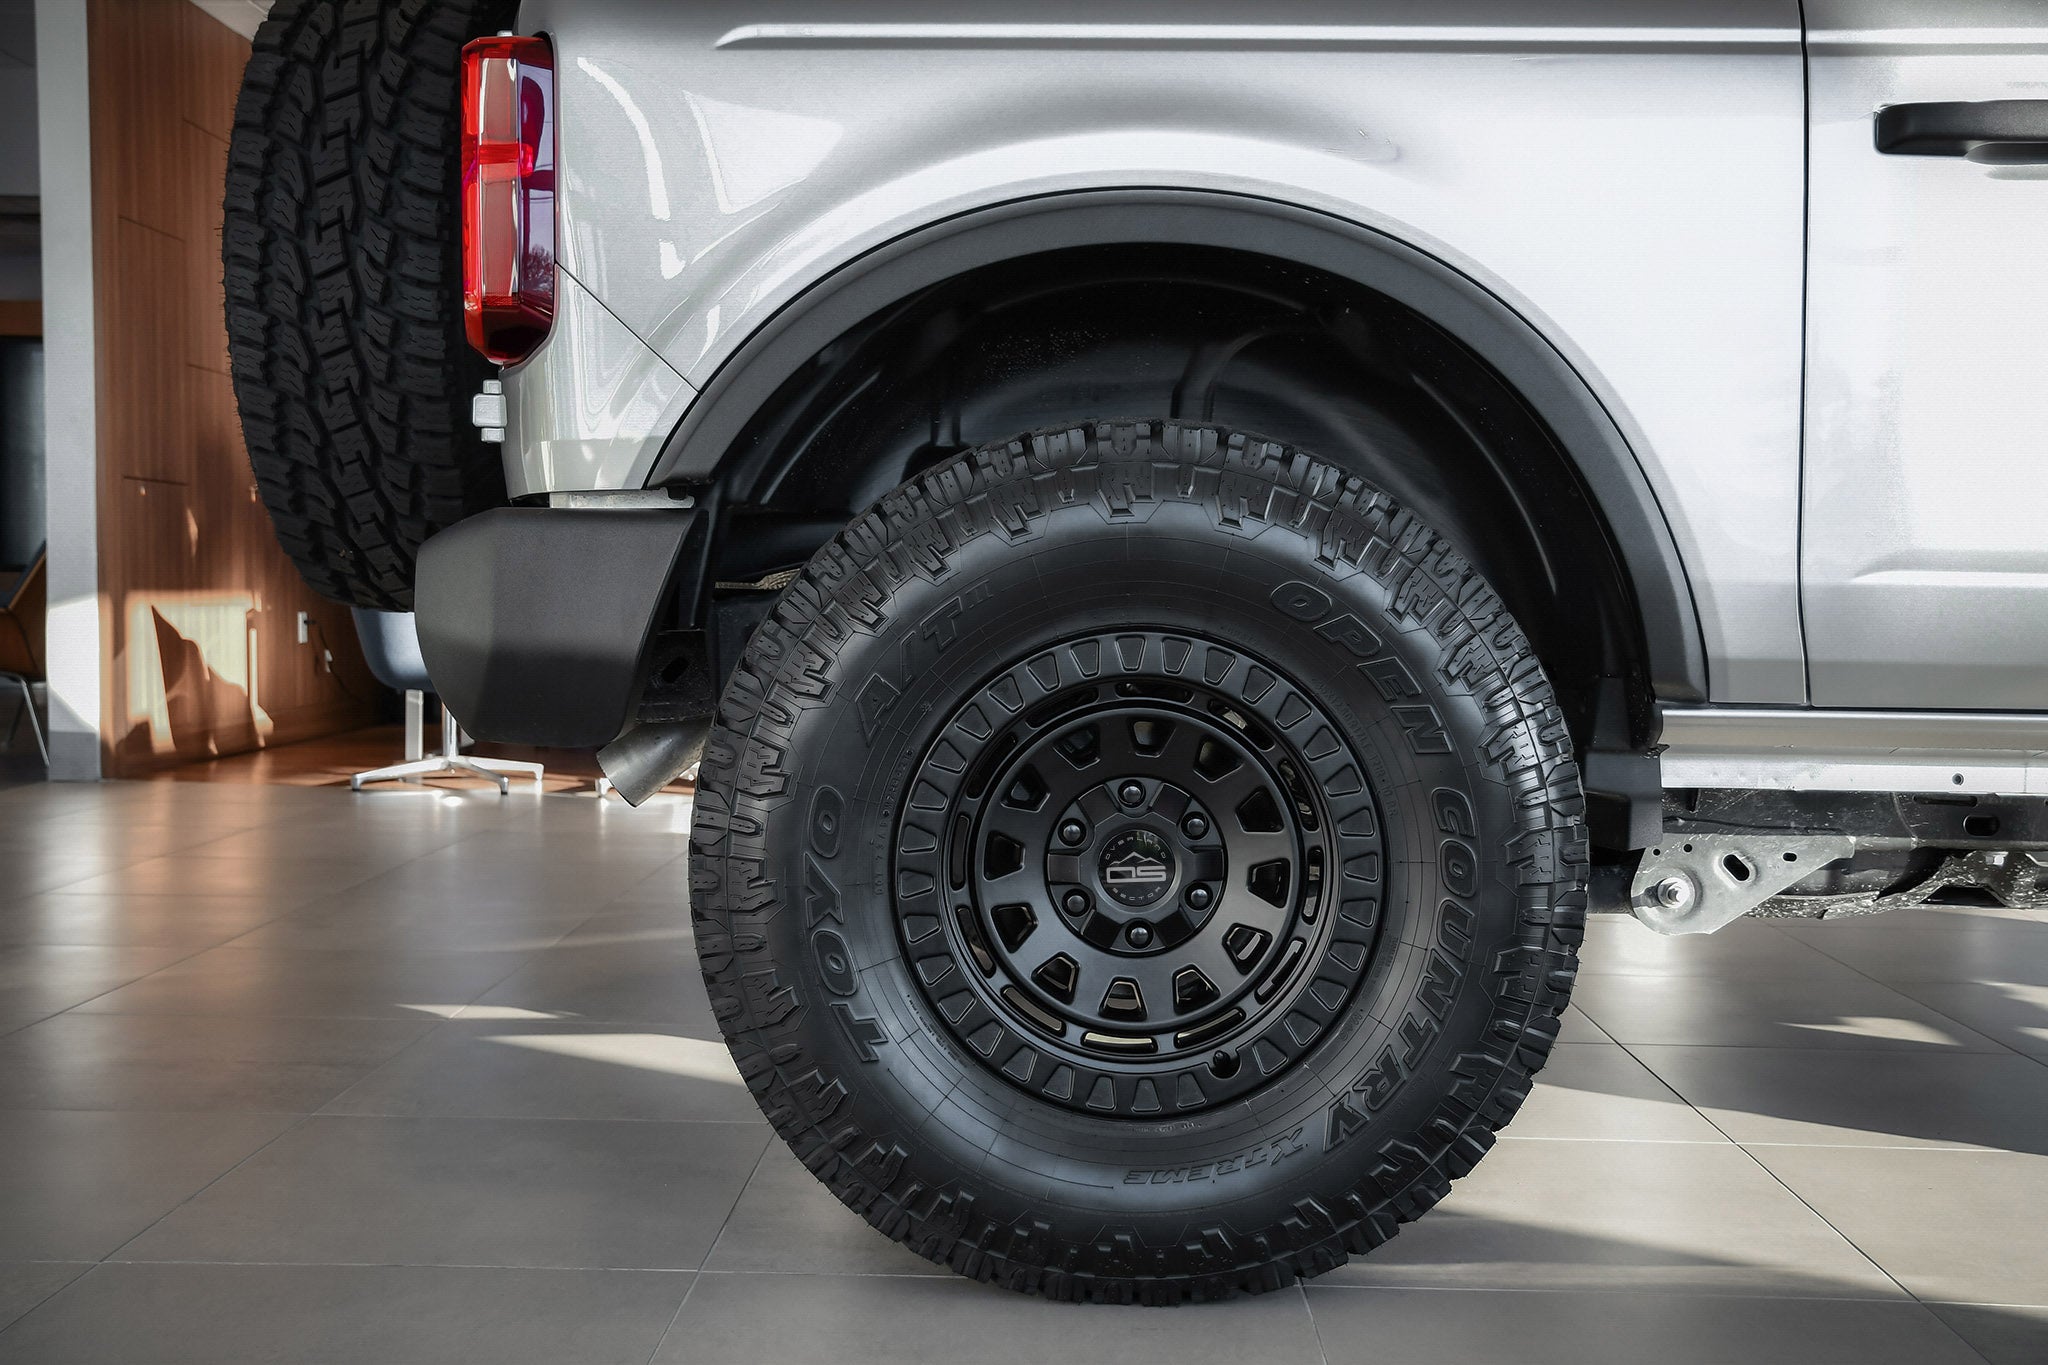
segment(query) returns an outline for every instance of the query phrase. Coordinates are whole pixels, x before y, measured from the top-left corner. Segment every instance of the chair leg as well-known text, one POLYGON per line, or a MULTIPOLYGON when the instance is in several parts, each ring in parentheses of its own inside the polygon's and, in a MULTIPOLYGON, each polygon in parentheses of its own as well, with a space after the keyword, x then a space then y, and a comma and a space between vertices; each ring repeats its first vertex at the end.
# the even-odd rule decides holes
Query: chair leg
POLYGON ((488 773, 496 773, 531 777, 535 793, 543 791, 544 764, 524 761, 464 756, 464 762, 473 768, 488 773))
POLYGON ((49 753, 40 720, 36 712, 32 687, 27 679, 15 674, 3 675, 16 683, 20 690, 22 701, 22 712, 16 715, 9 732, 7 747, 11 749, 20 725, 22 714, 26 715, 31 729, 36 739, 39 754, 46 769, 49 765, 49 753))
POLYGON ((31 729, 36 739, 40 755, 47 771, 50 761, 47 739, 41 721, 36 711, 31 687, 25 680, 23 684, 24 706, 27 711, 31 729))
POLYGON ((483 762, 466 756, 462 756, 450 761, 450 768, 489 779, 496 783, 502 795, 509 795, 511 787, 510 779, 507 775, 484 766, 483 762))
POLYGON ((461 747, 466 737, 457 721, 444 705, 442 709, 443 727, 443 760, 455 767, 498 781, 502 794, 510 794, 510 785, 506 775, 531 776, 536 794, 543 790, 544 765, 521 761, 481 758, 462 754, 461 747))
POLYGON ((444 759, 435 758, 403 763, 355 774, 349 779, 352 790, 361 790, 365 783, 394 780, 412 780, 419 777, 435 775, 450 770, 444 759))
POLYGON ((405 761, 416 762, 424 758, 424 695, 420 690, 409 689, 404 693, 405 713, 405 761))

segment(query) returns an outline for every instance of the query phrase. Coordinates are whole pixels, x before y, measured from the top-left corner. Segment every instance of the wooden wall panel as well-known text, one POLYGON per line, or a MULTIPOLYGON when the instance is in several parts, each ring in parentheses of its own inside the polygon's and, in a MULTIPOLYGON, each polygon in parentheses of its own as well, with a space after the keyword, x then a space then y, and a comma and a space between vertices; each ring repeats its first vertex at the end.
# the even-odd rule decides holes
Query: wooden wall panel
POLYGON ((241 443, 229 376, 220 280, 220 213, 233 106, 249 44, 186 0, 89 0, 100 428, 99 462, 105 772, 131 777, 166 765, 336 732, 369 720, 375 686, 361 662, 346 609, 313 597, 276 545, 241 443), (313 645, 297 644, 297 614, 304 609, 316 622, 313 645), (337 658, 331 674, 321 660, 330 647, 337 658))
POLYGON ((190 316, 200 301, 190 296, 188 246, 178 238, 130 218, 120 217, 105 226, 110 237, 96 253, 101 326, 97 338, 101 379, 100 434, 103 479, 124 476, 187 483, 196 477, 192 447, 192 418, 185 359, 195 327, 190 316))
POLYGON ((0 300, 0 336, 39 337, 43 335, 42 306, 41 300, 0 300))

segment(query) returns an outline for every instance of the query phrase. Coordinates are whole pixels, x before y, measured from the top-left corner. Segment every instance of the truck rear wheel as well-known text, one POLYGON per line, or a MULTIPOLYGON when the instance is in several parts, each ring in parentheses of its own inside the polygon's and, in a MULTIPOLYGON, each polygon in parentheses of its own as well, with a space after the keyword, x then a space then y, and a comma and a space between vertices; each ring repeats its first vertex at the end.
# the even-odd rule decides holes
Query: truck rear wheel
POLYGON ((231 367, 244 436, 260 492, 282 545, 310 586, 329 599, 373 609, 411 610, 414 553, 433 532, 506 499, 500 453, 469 424, 468 401, 493 370, 464 343, 459 245, 460 52, 466 41, 510 22, 517 0, 279 0, 259 30, 236 109, 226 186, 223 252, 231 367))
POLYGON ((782 1137, 831 1190, 882 1232, 962 1274, 1060 1298, 1166 1303, 1274 1289, 1372 1249, 1441 1199, 1515 1112, 1554 1040, 1575 968, 1585 903, 1582 798, 1565 728, 1523 634, 1464 558, 1382 493, 1300 452, 1210 427, 1116 422, 1043 433, 965 457, 904 485, 819 552, 755 635, 724 696, 702 763, 693 836, 693 907, 706 979, 739 1068, 782 1137))

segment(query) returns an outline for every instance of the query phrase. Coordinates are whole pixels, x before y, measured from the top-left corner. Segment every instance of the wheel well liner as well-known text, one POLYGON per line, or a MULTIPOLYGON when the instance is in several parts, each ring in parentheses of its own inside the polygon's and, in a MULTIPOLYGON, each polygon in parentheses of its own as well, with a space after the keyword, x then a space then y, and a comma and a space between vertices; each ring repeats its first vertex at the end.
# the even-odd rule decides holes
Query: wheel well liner
POLYGON ((1580 374, 1531 323, 1472 278, 1389 235, 1319 212, 1252 196, 1189 190, 1133 189, 1062 193, 1027 198, 943 220, 886 243, 825 277, 786 306, 721 365, 664 446, 649 484, 723 482, 742 488, 762 474, 734 454, 751 422, 813 357, 861 323, 920 291, 983 267, 1063 248, 1118 245, 1209 247, 1254 254, 1331 274, 1379 292, 1422 315, 1483 359, 1538 417, 1579 472, 1605 524, 1634 594, 1650 685, 1661 700, 1702 700, 1708 695, 1705 650, 1687 575, 1662 509, 1622 431, 1580 374))

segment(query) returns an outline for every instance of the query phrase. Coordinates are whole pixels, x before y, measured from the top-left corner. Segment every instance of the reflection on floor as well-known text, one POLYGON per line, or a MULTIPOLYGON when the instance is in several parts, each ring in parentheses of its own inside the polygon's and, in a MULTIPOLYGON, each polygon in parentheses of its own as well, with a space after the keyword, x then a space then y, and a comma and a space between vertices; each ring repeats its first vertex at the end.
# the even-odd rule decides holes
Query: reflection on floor
MULTIPOLYGON (((339 735, 167 769, 160 775, 164 780, 306 786, 346 786, 352 774, 404 761, 404 727, 394 724, 368 727, 339 735)), ((545 749, 480 743, 468 751, 480 756, 542 762, 548 769, 545 785, 547 791, 590 791, 600 772, 590 751, 545 749)), ((428 783, 436 788, 490 790, 492 783, 475 777, 435 777, 428 783)), ((435 752, 440 740, 438 711, 430 711, 426 746, 429 753, 435 752)))
POLYGON ((1710 940, 1659 941, 1623 920, 1595 924, 1566 1037, 1524 1114, 1441 1208, 1375 1256, 1284 1294, 1181 1311, 1064 1308, 961 1282, 880 1238, 816 1187, 765 1128, 720 1043, 694 964, 685 908, 687 801, 664 799, 639 812, 591 799, 156 782, 0 791, 0 1323, 0 1361, 763 1361, 1480 1362, 2011 1363, 2048 1361, 2048 922, 1998 911, 1928 910, 1824 926, 1747 921, 1710 940))

